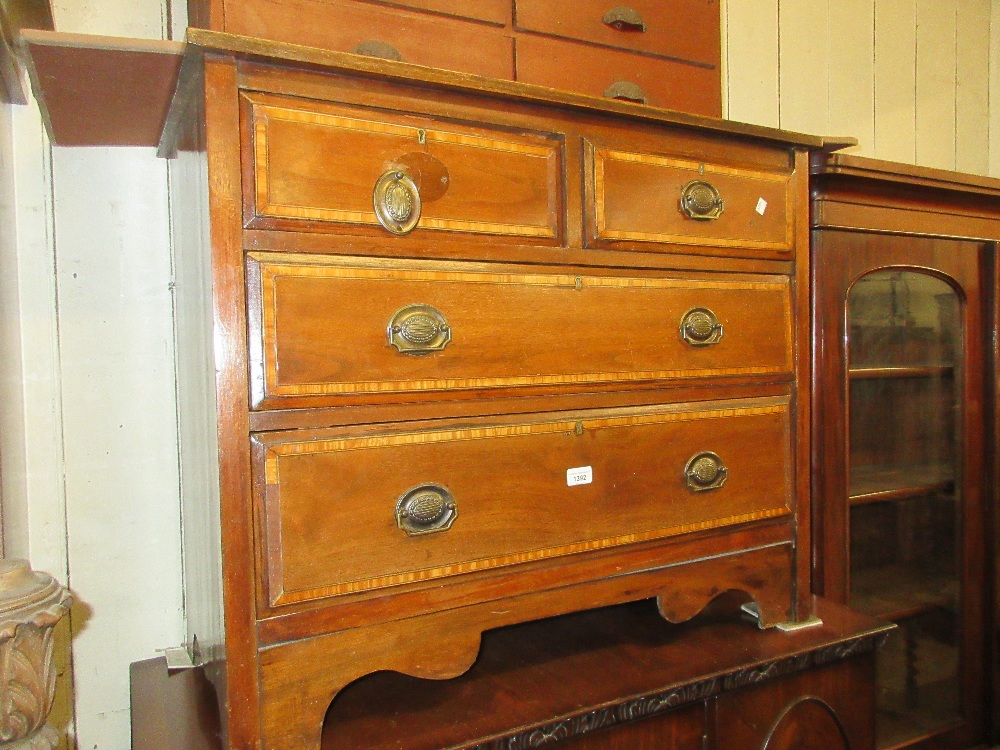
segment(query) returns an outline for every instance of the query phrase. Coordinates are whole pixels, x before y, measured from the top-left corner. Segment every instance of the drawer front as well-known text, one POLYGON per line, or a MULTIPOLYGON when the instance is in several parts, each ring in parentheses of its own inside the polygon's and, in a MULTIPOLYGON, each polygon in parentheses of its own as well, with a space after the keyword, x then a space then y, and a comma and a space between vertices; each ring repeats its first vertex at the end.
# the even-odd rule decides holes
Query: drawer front
MULTIPOLYGON (((691 252, 686 248, 679 250, 672 245, 681 244, 734 249, 745 255, 769 257, 790 257, 794 241, 793 185, 790 173, 769 172, 694 161, 689 159, 588 146, 590 164, 587 170, 588 195, 593 197, 588 216, 594 246, 627 243, 641 249, 664 252, 691 252), (708 183, 722 202, 721 213, 715 218, 706 218, 699 213, 705 204, 697 204, 691 216, 682 209, 682 196, 696 190, 696 183, 708 183)), ((705 196, 694 192, 696 202, 705 196)))
POLYGON ((248 98, 253 126, 252 153, 246 154, 254 166, 252 204, 249 208, 251 226, 269 226, 276 220, 305 221, 332 230, 339 226, 374 227, 380 236, 393 237, 376 216, 373 198, 376 185, 384 175, 402 172, 410 176, 419 190, 421 209, 414 233, 419 236, 423 230, 506 236, 552 242, 558 237, 562 202, 562 140, 544 136, 516 135, 400 114, 386 114, 385 119, 374 119, 365 111, 273 97, 248 98))
POLYGON ((717 0, 674 0, 668 3, 658 0, 634 0, 628 4, 629 13, 614 13, 613 5, 605 0, 516 0, 516 21, 518 29, 585 41, 592 43, 695 62, 714 67, 719 65, 721 52, 720 9, 717 0))
POLYGON ((708 67, 571 42, 520 34, 516 41, 516 78, 520 82, 573 91, 597 97, 613 95, 620 98, 630 94, 631 85, 640 87, 644 103, 659 107, 715 117, 721 117, 721 81, 718 67, 708 67))
POLYGON ((395 8, 388 8, 347 0, 228 0, 225 5, 225 27, 228 32, 283 42, 356 53, 359 45, 373 46, 374 42, 392 46, 398 54, 395 58, 405 62, 511 80, 513 71, 513 46, 510 34, 502 29, 395 8))
POLYGON ((317 406, 370 395, 449 399, 487 389, 531 388, 721 376, 788 376, 792 373, 792 324, 790 284, 786 277, 673 278, 658 276, 578 276, 472 264, 452 264, 252 253, 249 258, 252 380, 257 407, 317 406), (414 338, 402 329, 422 328, 414 338), (682 318, 689 339, 682 337, 682 318))
POLYGON ((483 21, 502 26, 509 25, 511 21, 512 10, 510 0, 463 0, 459 2, 452 0, 392 0, 392 6, 425 11, 460 18, 483 21))
POLYGON ((275 605, 373 590, 675 536, 692 532, 786 515, 790 512, 791 429, 788 399, 761 399, 608 410, 597 413, 558 415, 527 422, 464 425, 431 431, 409 430, 407 426, 303 437, 295 433, 258 435, 254 469, 265 482, 259 514, 267 570, 268 600, 275 605))

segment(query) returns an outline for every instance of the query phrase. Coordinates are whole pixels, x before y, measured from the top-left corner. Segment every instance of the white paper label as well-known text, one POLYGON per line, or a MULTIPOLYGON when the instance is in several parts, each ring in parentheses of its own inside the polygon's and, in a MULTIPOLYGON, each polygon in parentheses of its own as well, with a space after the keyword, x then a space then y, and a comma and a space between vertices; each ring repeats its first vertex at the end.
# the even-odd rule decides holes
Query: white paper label
POLYGON ((761 197, 758 201, 755 209, 758 214, 762 216, 764 215, 768 204, 766 200, 761 197))
POLYGON ((588 484, 592 483, 593 479, 593 470, 591 466, 585 466, 569 469, 567 471, 567 486, 574 486, 588 484))

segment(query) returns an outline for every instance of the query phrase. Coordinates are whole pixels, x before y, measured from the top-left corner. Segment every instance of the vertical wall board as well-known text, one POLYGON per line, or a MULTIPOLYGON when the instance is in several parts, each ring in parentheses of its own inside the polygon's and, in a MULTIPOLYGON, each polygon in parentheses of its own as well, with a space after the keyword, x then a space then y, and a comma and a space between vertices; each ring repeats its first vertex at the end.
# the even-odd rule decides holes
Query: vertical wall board
POLYGON ((155 656, 158 649, 182 643, 183 632, 178 478, 166 163, 156 158, 153 149, 53 149, 57 289, 67 511, 67 540, 73 589, 87 611, 87 617, 73 620, 73 640, 77 742, 79 747, 114 750, 130 746, 128 669, 132 661, 155 656))
POLYGON ((724 41, 723 55, 727 71, 727 84, 724 90, 724 108, 729 119, 772 127, 779 127, 779 71, 778 0, 727 0, 726 12, 723 17, 724 41))
POLYGON ((989 174, 995 177, 1000 177, 1000 0, 991 0, 991 11, 989 61, 989 174))
POLYGON ((913 164, 916 159, 916 80, 917 18, 915 0, 874 0, 875 14, 875 44, 874 65, 875 77, 874 130, 875 146, 873 154, 876 158, 913 164))
POLYGON ((829 63, 831 42, 828 3, 811 0, 781 0, 779 4, 779 83, 780 127, 790 130, 816 134, 829 133, 829 63))
POLYGON ((829 133, 836 136, 851 135, 858 139, 859 144, 855 152, 868 156, 874 156, 874 88, 875 66, 874 33, 874 3, 870 0, 829 0, 831 47, 829 71, 829 133))
POLYGON ((955 169, 956 65, 956 20, 958 3, 968 0, 917 0, 916 94, 916 163, 923 166, 951 169, 955 169))
POLYGON ((986 175, 989 167, 989 84, 990 18, 990 0, 963 0, 958 3, 956 31, 957 35, 956 48, 956 147, 955 166, 960 171, 986 175))

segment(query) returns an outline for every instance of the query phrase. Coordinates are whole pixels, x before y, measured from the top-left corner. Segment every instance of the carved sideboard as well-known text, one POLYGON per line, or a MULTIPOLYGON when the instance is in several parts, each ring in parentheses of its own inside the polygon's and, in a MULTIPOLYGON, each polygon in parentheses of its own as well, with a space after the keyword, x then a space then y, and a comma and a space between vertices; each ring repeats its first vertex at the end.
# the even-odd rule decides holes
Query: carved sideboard
POLYGON ((219 686, 230 749, 317 750, 327 707, 349 683, 382 669, 430 679, 460 676, 476 661, 483 631, 582 610, 655 597, 666 620, 687 621, 720 594, 735 590, 764 628, 809 617, 808 158, 816 138, 504 81, 193 29, 162 150, 174 150, 173 195, 189 646, 219 686))

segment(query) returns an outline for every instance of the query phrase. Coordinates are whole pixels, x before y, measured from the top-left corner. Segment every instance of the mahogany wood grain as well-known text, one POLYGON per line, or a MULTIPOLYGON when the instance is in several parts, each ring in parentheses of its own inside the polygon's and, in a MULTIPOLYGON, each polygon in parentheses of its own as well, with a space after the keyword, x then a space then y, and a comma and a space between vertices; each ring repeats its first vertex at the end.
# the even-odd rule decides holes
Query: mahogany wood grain
MULTIPOLYGON (((729 750, 717 739, 716 703, 733 721, 769 725, 780 717, 769 713, 806 696, 819 696, 838 709, 851 705, 857 710, 837 714, 846 727, 868 728, 851 736, 853 750, 871 750, 870 706, 864 707, 872 656, 885 625, 818 599, 814 606, 824 625, 793 634, 757 631, 752 625, 735 621, 729 614, 732 600, 721 600, 697 620, 682 626, 664 625, 648 600, 484 633, 479 661, 468 673, 451 681, 427 681, 385 673, 365 677, 343 690, 325 717, 322 750, 392 747, 403 750, 473 747, 537 733, 551 733, 551 743, 569 750, 610 750, 648 748, 729 750)), ((198 669, 168 674, 162 658, 132 665, 133 750, 219 750, 214 699, 198 669)))
MULTIPOLYGON (((513 134, 393 113, 375 119, 366 111, 282 98, 253 96, 248 98, 253 131, 252 156, 255 192, 251 218, 269 217, 379 226, 372 204, 373 189, 381 176, 392 169, 405 172, 416 182, 421 198, 419 230, 442 230, 557 240, 562 204, 562 140, 550 134, 513 134)), ((250 222, 253 227, 267 227, 267 221, 250 222)))
POLYGON ((507 26, 511 24, 512 9, 510 0, 463 0, 459 2, 452 0, 364 0, 374 4, 399 8, 422 10, 443 15, 487 22, 499 26, 507 26))
POLYGON ((254 570, 245 562, 253 559, 253 525, 243 503, 251 496, 249 456, 245 446, 249 430, 247 410, 246 307, 241 240, 240 150, 232 135, 238 131, 239 109, 234 67, 229 61, 212 59, 205 62, 204 105, 208 166, 212 294, 212 328, 214 332, 221 526, 222 602, 225 626, 225 643, 205 657, 213 660, 212 669, 221 668, 225 673, 217 682, 226 697, 219 700, 227 707, 222 727, 230 747, 259 747, 259 722, 258 653, 253 639, 256 616, 254 570))
MULTIPOLYGON (((549 558, 523 564, 515 577, 500 569, 471 572, 451 581, 447 587, 433 580, 380 590, 285 606, 257 624, 260 644, 270 646, 322 634, 398 620, 413 611, 452 610, 491 601, 541 602, 547 597, 560 597, 583 608, 603 605, 599 597, 610 594, 621 602, 622 593, 610 593, 624 585, 625 599, 645 598, 634 594, 639 580, 648 597, 659 595, 665 617, 675 623, 694 617, 714 597, 731 588, 746 592, 762 607, 765 626, 786 621, 794 615, 789 599, 792 526, 785 516, 752 524, 696 532, 669 540, 635 544, 623 549, 602 549, 586 555, 549 558), (687 563, 706 557, 719 557, 716 569, 721 578, 713 580, 706 574, 682 570, 687 563), (645 571, 675 571, 675 589, 670 595, 658 584, 659 577, 645 578, 645 571), (590 583, 611 577, 619 580, 596 585, 590 583)), ((268 614, 266 600, 259 604, 260 612, 268 614)))
POLYGON ((317 433, 305 440, 292 433, 261 436, 265 451, 255 470, 265 473, 267 486, 260 532, 265 541, 270 598, 272 605, 400 585, 677 535, 703 529, 789 514, 790 427, 787 403, 760 400, 553 417, 555 421, 529 421, 491 426, 473 424, 457 429, 414 432, 406 425, 393 426, 393 433, 365 432, 333 440, 317 433), (452 528, 411 538, 395 525, 396 500, 409 489, 430 482, 449 488, 458 508, 452 528), (720 454, 729 472, 726 484, 714 490, 694 493, 684 485, 685 463, 704 449, 720 454), (586 485, 568 486, 567 472, 574 467, 591 467, 593 480, 586 485), (741 438, 751 431, 755 436, 752 447, 741 438))
POLYGON ((702 159, 693 160, 593 147, 588 144, 589 167, 585 179, 593 181, 594 204, 587 209, 594 212, 592 245, 599 246, 615 241, 633 243, 636 248, 671 252, 673 243, 704 245, 713 248, 731 248, 744 254, 758 252, 765 257, 779 257, 791 250, 795 225, 788 208, 793 205, 791 192, 795 184, 787 173, 754 171, 710 163, 702 159), (683 214, 680 204, 683 188, 693 181, 708 181, 720 194, 725 206, 720 217, 710 220, 698 220, 683 214))
POLYGON ((604 96, 606 90, 617 82, 626 81, 640 87, 644 95, 644 103, 658 107, 714 117, 721 117, 721 82, 719 69, 666 59, 654 58, 618 50, 601 48, 563 40, 523 34, 516 38, 516 81, 552 88, 577 92, 594 97, 604 96), (571 67, 566 64, 567 60, 573 60, 571 67))
POLYGON ((674 278, 604 276, 542 273, 529 267, 499 268, 490 266, 254 254, 249 258, 254 406, 315 405, 361 402, 369 394, 419 395, 421 399, 454 399, 468 393, 553 385, 586 386, 607 383, 722 376, 780 376, 792 370, 791 290, 783 277, 674 278), (415 303, 431 306, 445 318, 452 337, 443 350, 416 356, 389 346, 386 329, 395 312, 415 303), (722 326, 722 338, 715 344, 696 346, 684 341, 679 331, 685 315, 694 308, 711 309, 722 326), (337 304, 346 297, 368 302, 362 308, 337 304))
MULTIPOLYGON (((995 569, 986 556, 995 532, 985 520, 995 513, 996 414, 986 382, 995 382, 996 346, 996 314, 995 241, 1000 235, 1000 182, 942 171, 846 157, 814 161, 814 219, 815 359, 814 397, 816 404, 813 441, 814 462, 815 580, 817 591, 846 602, 850 592, 847 510, 847 374, 844 348, 844 304, 852 283, 868 271, 896 267, 929 272, 946 280, 962 298, 961 321, 963 348, 956 364, 956 388, 961 396, 957 465, 961 467, 955 491, 962 504, 956 561, 961 597, 959 642, 962 658, 957 677, 962 698, 960 723, 950 729, 914 737, 913 747, 962 748, 985 742, 990 724, 989 713, 995 704, 996 666, 983 659, 993 638, 986 634, 996 623, 988 613, 995 594, 995 569)), ((896 402, 897 412, 905 419, 911 410, 940 410, 911 396, 909 405, 896 402)), ((899 456, 917 455, 906 444, 908 430, 895 437, 899 456)), ((877 423, 877 404, 869 403, 869 425, 877 423)), ((895 612, 905 612, 909 602, 888 602, 895 612)), ((875 447, 860 439, 859 448, 874 456, 875 447)), ((921 389, 915 381, 908 390, 914 394, 921 389)))
MULTIPOLYGON (((796 501, 795 512, 796 536, 799 541, 796 549, 795 572, 798 599, 796 616, 799 620, 807 609, 811 592, 813 545, 805 540, 812 540, 814 512, 812 502, 812 418, 814 407, 813 392, 810 386, 815 366, 812 348, 814 333, 811 323, 812 285, 812 253, 799 252, 795 268, 794 285, 795 293, 794 316, 795 344, 795 377, 797 385, 795 409, 795 485, 796 501)), ((793 206, 806 206, 809 202, 809 182, 802 178, 808 171, 810 153, 804 149, 794 149, 794 171, 799 177, 792 190, 793 206)), ((805 211, 792 211, 795 224, 793 237, 797 248, 808 248, 810 243, 810 225, 805 211)))
POLYGON ((716 0, 675 0, 667 4, 656 0, 633 0, 628 6, 638 12, 645 26, 642 31, 631 28, 618 28, 603 21, 604 15, 614 5, 603 0, 515 0, 517 29, 523 30, 692 62, 714 67, 719 64, 721 52, 720 6, 716 0))
POLYGON ((804 137, 461 74, 194 29, 190 49, 206 54, 206 113, 212 248, 212 321, 216 383, 227 699, 221 719, 229 750, 318 750, 323 717, 334 695, 355 679, 386 668, 433 679, 458 675, 476 661, 482 631, 611 604, 656 597, 660 616, 674 622, 691 619, 721 593, 756 602, 762 627, 805 616, 800 528, 809 530, 800 454, 809 447, 799 389, 810 359, 803 346, 805 254, 791 248, 804 238, 804 137), (710 247, 681 236, 668 261, 630 248, 585 248, 587 205, 597 189, 585 186, 585 145, 721 166, 738 174, 768 174, 781 184, 789 251, 710 247), (298 175, 276 184, 297 202, 302 195, 349 201, 345 211, 365 210, 371 195, 354 152, 373 151, 393 127, 404 130, 408 150, 374 156, 387 167, 416 153, 445 163, 453 185, 427 202, 429 217, 465 222, 512 213, 493 206, 498 196, 550 233, 541 239, 446 230, 399 238, 365 224, 335 231, 329 217, 262 216, 256 173, 298 175), (384 301, 404 306, 426 288, 445 309, 455 337, 439 355, 400 360, 387 345, 384 301), (422 481, 443 481, 455 495, 459 516, 450 530, 412 540, 397 528, 393 512, 400 493, 422 481), (714 289, 726 332, 721 343, 681 359, 677 314, 714 289), (698 450, 716 450, 730 468, 726 485, 694 498, 682 485, 684 463, 698 450), (267 108, 268 128, 294 109, 338 123, 292 122, 279 150, 255 151, 264 141, 253 117, 267 108), (665 358, 697 365, 688 373, 588 382, 581 372, 634 373, 665 358), (501 161, 490 172, 497 144, 515 144, 518 157, 540 147, 545 170, 501 161), (408 382, 410 386, 369 389, 353 402, 315 385, 408 382), (591 465, 593 483, 567 488, 566 470, 591 465), (451 206, 465 215, 433 215, 461 185, 466 192, 451 206), (314 132, 325 128, 356 134, 330 145, 314 132), (275 398, 283 376, 299 392, 275 398), (447 472, 445 480, 424 479, 428 468, 447 472), (401 362, 413 372, 394 376, 401 362))
POLYGON ((686 563, 677 567, 641 571, 628 577, 630 587, 625 591, 612 580, 597 581, 503 600, 502 608, 491 602, 317 636, 273 647, 262 652, 263 732, 270 742, 264 749, 300 750, 319 747, 323 719, 330 702, 346 685, 372 671, 390 670, 426 679, 450 679, 467 671, 478 659, 482 631, 593 607, 597 601, 604 605, 649 598, 662 592, 670 601, 659 601, 660 611, 669 613, 679 605, 677 621, 692 618, 717 596, 732 588, 748 591, 765 608, 776 604, 770 597, 783 587, 767 581, 767 577, 787 575, 789 559, 784 548, 771 547, 686 563), (694 591, 699 583, 704 587, 697 597, 680 596, 680 590, 694 591))
POLYGON ((875 681, 875 665, 872 659, 852 659, 821 670, 801 673, 779 682, 725 695, 719 700, 716 715, 716 743, 719 748, 738 748, 752 750, 854 750, 858 748, 873 748, 875 743, 875 717, 872 697, 875 681))
POLYGON ((352 53, 363 43, 376 41, 391 45, 404 62, 510 80, 514 73, 513 40, 508 33, 480 24, 473 24, 398 8, 389 9, 383 6, 345 0, 238 0, 225 3, 225 31, 245 36, 352 53))
POLYGON ((46 129, 53 143, 62 146, 153 146, 158 144, 178 79, 184 45, 180 42, 69 34, 25 28, 22 35, 28 51, 28 70, 46 129))
POLYGON ((822 137, 650 106, 517 82, 367 57, 300 45, 266 40, 192 27, 188 32, 186 54, 196 58, 209 54, 231 55, 241 60, 241 68, 264 76, 268 70, 276 82, 301 78, 303 69, 321 70, 334 76, 345 75, 365 79, 365 86, 347 86, 364 91, 371 85, 377 90, 382 88, 379 82, 414 85, 418 89, 434 91, 434 96, 445 102, 455 101, 465 95, 486 96, 514 107, 532 104, 544 106, 553 115, 552 106, 583 114, 606 113, 637 123, 668 123, 684 127, 689 136, 697 140, 724 133, 739 137, 728 146, 753 148, 753 141, 773 146, 799 145, 815 149, 822 148, 825 142, 822 137), (283 65, 280 70, 258 64, 266 61, 283 65))

